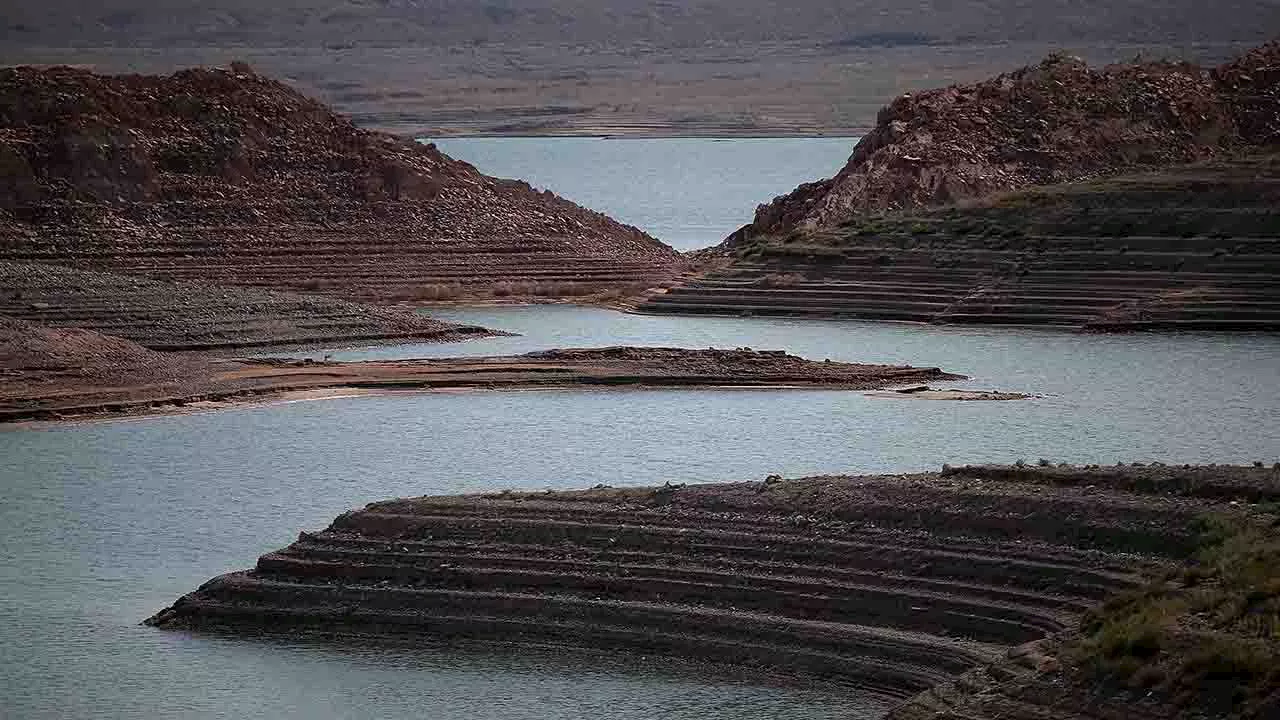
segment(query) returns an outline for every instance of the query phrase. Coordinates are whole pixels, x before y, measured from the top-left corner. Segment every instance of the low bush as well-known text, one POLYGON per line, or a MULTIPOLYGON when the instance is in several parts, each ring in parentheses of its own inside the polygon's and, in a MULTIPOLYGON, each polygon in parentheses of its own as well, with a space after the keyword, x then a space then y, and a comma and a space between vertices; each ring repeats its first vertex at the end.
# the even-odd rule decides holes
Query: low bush
POLYGON ((1280 690, 1280 517, 1259 510, 1250 519, 1206 517, 1201 522, 1202 548, 1190 564, 1137 590, 1113 598, 1086 615, 1081 627, 1081 639, 1069 651, 1070 659, 1088 671, 1132 687, 1150 688, 1177 704, 1212 713, 1231 713, 1238 718, 1265 717, 1280 690))

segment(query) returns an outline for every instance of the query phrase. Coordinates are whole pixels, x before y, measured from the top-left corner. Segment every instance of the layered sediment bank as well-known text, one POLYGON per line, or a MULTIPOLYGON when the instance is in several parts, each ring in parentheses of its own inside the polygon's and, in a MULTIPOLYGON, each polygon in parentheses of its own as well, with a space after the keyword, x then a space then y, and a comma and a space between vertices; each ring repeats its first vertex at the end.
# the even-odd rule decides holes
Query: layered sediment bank
POLYGON ((0 422, 122 414, 143 414, 189 407, 194 403, 267 400, 291 393, 346 389, 367 392, 412 390, 691 387, 795 387, 867 390, 961 378, 938 369, 810 361, 778 351, 651 348, 615 348, 541 351, 520 356, 430 359, 348 363, 305 360, 229 359, 196 354, 156 353, 124 340, 82 330, 58 331, 0 318, 0 333, 9 336, 0 359, 0 422))
POLYGON ((443 322, 404 308, 377 307, 323 296, 254 288, 219 286, 203 282, 169 281, 41 264, 0 261, 0 321, 6 317, 53 328, 87 330, 128 340, 158 351, 231 351, 248 348, 311 345, 337 345, 386 341, 450 342, 504 334, 473 326, 443 322))
POLYGON ((644 313, 799 316, 985 325, 1046 325, 1110 331, 1149 330, 1273 331, 1280 328, 1280 160, 1275 154, 1255 154, 1092 180, 1027 189, 949 207, 866 214, 835 227, 739 238, 723 249, 728 254, 703 276, 651 297, 638 307, 644 313))
MULTIPOLYGON (((904 699, 974 668, 1008 661, 1007 650, 1073 628, 1084 613, 1114 593, 1143 587, 1149 573, 1174 566, 1195 551, 1200 542, 1197 519, 1210 512, 1242 514, 1242 503, 1280 497, 1280 484, 1273 470, 1246 468, 1036 468, 1032 467, 950 467, 939 473, 892 476, 838 476, 725 484, 508 493, 392 500, 341 515, 323 532, 303 532, 291 546, 262 556, 253 569, 217 577, 146 621, 163 628, 330 634, 351 638, 384 635, 576 646, 676 655, 759 668, 800 678, 817 678, 904 699)), ((1040 657, 1026 648, 1020 657, 1040 657)))

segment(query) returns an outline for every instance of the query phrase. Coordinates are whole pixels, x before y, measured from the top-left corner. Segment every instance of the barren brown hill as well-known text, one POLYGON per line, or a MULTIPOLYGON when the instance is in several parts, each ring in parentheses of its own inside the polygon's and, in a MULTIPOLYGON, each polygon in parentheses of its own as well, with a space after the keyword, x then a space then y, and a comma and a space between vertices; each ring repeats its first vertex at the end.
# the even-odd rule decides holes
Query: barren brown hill
POLYGON ((667 279, 679 265, 677 253, 643 233, 521 182, 492 178, 427 146, 359 128, 283 84, 238 66, 230 70, 187 70, 167 77, 98 75, 68 68, 0 70, 0 258, 54 263, 123 273, 312 291, 377 301, 525 294, 555 296, 627 291, 667 279))
POLYGON ((1272 42, 1212 71, 1186 63, 1157 62, 1092 68, 1079 59, 1061 55, 984 82, 901 96, 881 111, 875 129, 859 141, 845 167, 833 178, 805 185, 759 209, 753 223, 739 232, 738 237, 784 234, 796 228, 831 227, 869 211, 943 205, 1033 185, 1052 184, 1140 168, 1161 167, 1211 158, 1239 148, 1280 146, 1280 42, 1272 42))
POLYGON ((405 0, 401 1, 307 0, 261 3, 244 0, 101 0, 90 5, 74 0, 33 3, 5 0, 0 2, 0 64, 73 64, 106 72, 169 73, 184 66, 221 65, 239 57, 347 113, 363 125, 425 136, 456 134, 654 135, 681 136, 863 134, 874 124, 877 109, 894 96, 943 84, 973 82, 1063 49, 1100 64, 1127 60, 1137 55, 1218 64, 1280 31, 1276 0, 1236 0, 1211 4, 1176 0, 1155 6, 1140 0, 928 0, 908 4, 891 0, 765 2, 624 0, 405 0))

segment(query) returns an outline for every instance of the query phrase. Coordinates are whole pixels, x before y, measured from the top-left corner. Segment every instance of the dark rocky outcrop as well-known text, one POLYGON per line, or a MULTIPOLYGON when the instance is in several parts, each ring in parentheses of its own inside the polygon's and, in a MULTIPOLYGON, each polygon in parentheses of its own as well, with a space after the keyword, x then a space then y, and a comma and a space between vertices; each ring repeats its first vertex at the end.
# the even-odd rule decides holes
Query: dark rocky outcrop
MULTIPOLYGON (((761 667, 792 676, 818 677, 897 697, 906 697, 972 668, 997 662, 1007 649, 1074 627, 1080 615, 1114 592, 1143 586, 1143 573, 1173 566, 1199 546, 1196 519, 1206 512, 1238 513, 1238 506, 1211 493, 1168 495, 1142 479, 1159 475, 1154 469, 1132 480, 1117 470, 973 467, 926 475, 831 477, 726 484, 420 498, 376 503, 341 516, 322 532, 303 532, 291 546, 263 556, 254 569, 214 579, 147 621, 161 627, 267 632, 319 632, 354 638, 372 634, 550 644, 671 654, 761 667)), ((1274 470, 1223 467, 1195 473, 1190 486, 1204 490, 1215 477, 1280 494, 1274 470)))
POLYGON ((521 182, 491 178, 429 146, 360 128, 292 89, 239 64, 230 69, 191 69, 168 76, 105 76, 70 68, 35 69, 27 66, 0 70, 0 258, 54 263, 127 273, 328 293, 367 300, 430 300, 490 294, 556 296, 629 291, 670 278, 679 263, 677 253, 641 232, 521 182))

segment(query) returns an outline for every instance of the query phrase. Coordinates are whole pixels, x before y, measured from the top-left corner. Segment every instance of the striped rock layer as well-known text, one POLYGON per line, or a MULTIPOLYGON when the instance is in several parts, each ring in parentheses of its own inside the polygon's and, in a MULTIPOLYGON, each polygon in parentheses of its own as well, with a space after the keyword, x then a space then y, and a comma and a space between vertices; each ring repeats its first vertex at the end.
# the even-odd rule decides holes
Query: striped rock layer
POLYGON ((1119 473, 1099 469, 961 468, 925 475, 813 478, 713 485, 434 497, 386 501, 341 515, 324 531, 302 533, 294 544, 261 557, 253 569, 217 577, 147 621, 159 627, 334 634, 356 638, 377 635, 565 646, 674 655, 823 680, 902 699, 1002 656, 1007 650, 1073 626, 1078 616, 1110 593, 1139 585, 1143 573, 1188 554, 1194 546, 1194 518, 1208 507, 1250 490, 1211 484, 1194 470, 1156 469, 1119 473))

